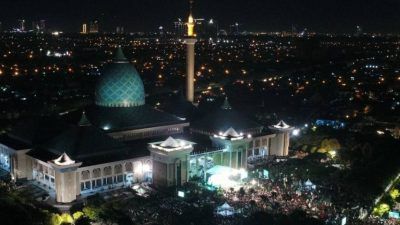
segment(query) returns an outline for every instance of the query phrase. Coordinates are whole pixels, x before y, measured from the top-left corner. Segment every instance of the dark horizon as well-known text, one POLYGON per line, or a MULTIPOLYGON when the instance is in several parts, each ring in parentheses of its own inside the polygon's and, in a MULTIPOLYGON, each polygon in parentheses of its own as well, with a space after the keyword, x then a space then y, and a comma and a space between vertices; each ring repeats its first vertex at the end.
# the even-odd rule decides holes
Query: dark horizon
MULTIPOLYGON (((277 31, 290 30, 293 25, 300 30, 305 29, 320 32, 334 32, 339 33, 354 32, 357 25, 361 26, 365 32, 396 33, 400 31, 400 16, 398 12, 400 8, 400 1, 392 0, 328 0, 324 1, 310 0, 297 1, 293 0, 248 0, 244 1, 234 0, 195 0, 194 15, 198 18, 212 18, 218 21, 221 29, 227 29, 229 25, 237 22, 242 24, 242 30, 253 31, 277 31)), ((124 26, 128 32, 145 31, 155 31, 160 25, 170 29, 177 18, 186 18, 188 9, 188 0, 121 0, 114 2, 102 0, 71 0, 67 2, 44 0, 2 0, 0 6, 3 10, 0 19, 3 24, 3 30, 17 25, 17 19, 27 19, 26 27, 31 28, 31 21, 43 19, 47 21, 47 27, 71 32, 78 32, 82 23, 92 19, 99 19, 101 26, 101 30, 111 31, 117 26, 124 26)))

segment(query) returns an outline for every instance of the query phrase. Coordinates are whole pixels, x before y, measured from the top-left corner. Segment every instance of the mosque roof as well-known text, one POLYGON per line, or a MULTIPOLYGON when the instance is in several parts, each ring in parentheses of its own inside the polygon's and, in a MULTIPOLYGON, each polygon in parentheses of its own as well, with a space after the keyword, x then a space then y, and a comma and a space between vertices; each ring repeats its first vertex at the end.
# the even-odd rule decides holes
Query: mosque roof
POLYGON ((72 160, 78 162, 82 162, 84 166, 92 165, 116 161, 148 155, 150 153, 146 152, 141 149, 131 148, 123 142, 116 140, 109 136, 103 131, 93 126, 71 126, 69 129, 42 145, 31 150, 28 154, 30 156, 43 161, 53 161, 56 159, 62 159, 61 156, 66 155, 72 160))
POLYGON ((237 132, 247 132, 256 131, 260 132, 262 130, 263 126, 247 118, 243 115, 232 108, 229 103, 226 98, 223 105, 218 109, 210 113, 201 119, 193 122, 190 128, 195 131, 199 131, 203 133, 214 134, 218 134, 221 132, 225 132, 231 128, 237 132))
POLYGON ((0 135, 0 144, 2 144, 14 150, 23 150, 30 149, 32 146, 23 142, 10 137, 6 134, 2 134, 4 135, 0 135))
POLYGON ((133 65, 129 62, 120 48, 118 48, 112 63, 106 66, 96 87, 95 96, 95 104, 104 107, 130 107, 145 105, 145 97, 144 86, 139 74, 133 65))
POLYGON ((9 138, 13 139, 32 146, 36 145, 41 144, 50 139, 64 130, 68 128, 68 124, 56 117, 47 117, 40 116, 42 117, 35 117, 28 119, 22 120, 13 127, 11 131, 7 134, 9 138))
POLYGON ((49 151, 59 155, 65 153, 73 159, 75 160, 91 156, 106 153, 112 151, 117 151, 126 150, 127 148, 123 143, 114 139, 101 130, 95 127, 91 126, 73 126, 68 129, 48 142, 42 146, 49 151))
POLYGON ((95 126, 108 131, 121 131, 131 129, 137 129, 153 127, 159 126, 163 126, 176 124, 185 123, 186 121, 175 116, 155 109, 150 106, 146 105, 141 105, 143 106, 120 108, 115 107, 113 108, 95 106, 89 107, 87 111, 87 117, 90 122, 95 126))
POLYGON ((177 116, 181 118, 191 119, 195 113, 196 111, 196 107, 190 102, 185 99, 182 93, 178 93, 177 95, 172 97, 171 101, 167 102, 163 108, 163 111, 170 113, 177 116))

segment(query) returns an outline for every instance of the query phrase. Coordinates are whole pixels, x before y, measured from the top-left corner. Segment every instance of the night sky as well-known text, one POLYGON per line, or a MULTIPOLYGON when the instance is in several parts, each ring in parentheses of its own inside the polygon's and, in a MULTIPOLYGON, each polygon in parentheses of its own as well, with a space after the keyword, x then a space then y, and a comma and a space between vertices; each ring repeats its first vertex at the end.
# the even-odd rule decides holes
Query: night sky
MULTIPOLYGON (((306 27, 310 30, 322 32, 353 32, 356 25, 361 25, 366 32, 400 32, 400 0, 196 0, 195 5, 195 17, 213 18, 218 20, 221 28, 225 28, 230 24, 237 22, 243 25, 243 29, 250 31, 273 31, 290 30, 292 24, 300 29, 306 27)), ((187 0, 46 0, 0 0, 0 19, 3 23, 3 28, 17 25, 17 19, 22 18, 26 19, 28 28, 30 28, 31 20, 46 19, 49 28, 60 29, 67 31, 79 31, 81 22, 91 19, 99 19, 103 28, 110 30, 119 25, 125 26, 128 31, 154 31, 159 26, 171 27, 172 21, 179 17, 186 17, 188 6, 187 0)))

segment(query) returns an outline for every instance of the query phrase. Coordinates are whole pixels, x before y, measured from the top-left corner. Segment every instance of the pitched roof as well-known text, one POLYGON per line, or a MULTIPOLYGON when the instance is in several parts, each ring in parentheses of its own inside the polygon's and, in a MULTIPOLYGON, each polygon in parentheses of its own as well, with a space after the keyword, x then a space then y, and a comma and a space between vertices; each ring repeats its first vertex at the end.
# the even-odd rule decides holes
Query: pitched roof
POLYGON ((179 141, 178 141, 172 137, 170 137, 172 136, 168 137, 165 141, 160 144, 160 146, 165 147, 179 147, 180 145, 179 141))
POLYGON ((263 126, 247 118, 243 115, 230 107, 229 103, 226 99, 223 105, 218 109, 210 113, 203 118, 197 121, 194 121, 191 126, 192 130, 206 132, 204 133, 217 134, 226 131, 231 128, 238 132, 244 132, 255 129, 262 131, 261 130, 263 126))
POLYGON ((70 165, 75 163, 75 161, 70 158, 66 153, 63 153, 61 156, 54 160, 53 160, 55 164, 63 166, 66 165, 70 165))
POLYGON ((75 160, 82 160, 87 157, 93 156, 106 153, 119 151, 123 151, 128 149, 126 145, 121 142, 114 139, 101 130, 92 126, 73 126, 51 140, 41 147, 57 155, 61 155, 65 153, 69 156, 75 160))
POLYGON ((20 121, 7 135, 11 138, 22 142, 29 145, 36 145, 41 144, 58 134, 67 128, 68 128, 68 124, 65 123, 58 118, 54 117, 36 117, 20 121))
POLYGON ((223 133, 223 136, 228 137, 235 137, 242 136, 233 128, 231 127, 223 133))
POLYGON ((180 93, 172 97, 171 101, 168 101, 163 108, 163 111, 170 113, 177 116, 181 118, 191 119, 195 113, 196 111, 196 107, 190 102, 185 99, 182 93, 180 93))
POLYGON ((85 111, 83 111, 81 117, 81 118, 78 123, 79 126, 90 126, 91 124, 89 120, 87 119, 85 111))
POLYGON ((23 150, 30 149, 32 146, 26 143, 16 139, 12 138, 6 134, 2 134, 4 135, 0 135, 0 143, 14 150, 23 150))
POLYGON ((139 157, 147 156, 150 154, 147 148, 147 140, 137 140, 134 144, 130 143, 129 145, 114 139, 107 135, 104 131, 92 126, 74 126, 62 133, 45 144, 35 148, 27 153, 29 155, 34 158, 41 160, 45 162, 58 159, 61 156, 65 154, 73 160, 82 163, 82 166, 87 166, 123 160, 139 157))

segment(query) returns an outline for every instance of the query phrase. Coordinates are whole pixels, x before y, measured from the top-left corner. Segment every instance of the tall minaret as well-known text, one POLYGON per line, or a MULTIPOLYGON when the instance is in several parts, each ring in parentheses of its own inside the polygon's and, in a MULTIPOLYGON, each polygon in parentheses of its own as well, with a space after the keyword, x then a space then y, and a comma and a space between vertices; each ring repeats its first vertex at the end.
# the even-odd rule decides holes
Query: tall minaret
POLYGON ((185 38, 185 43, 187 47, 187 72, 186 70, 187 75, 186 96, 187 101, 192 102, 193 104, 194 98, 194 76, 195 56, 195 52, 196 34, 194 33, 194 29, 195 23, 192 14, 192 12, 193 0, 189 0, 190 4, 190 11, 187 24, 187 34, 185 38))

